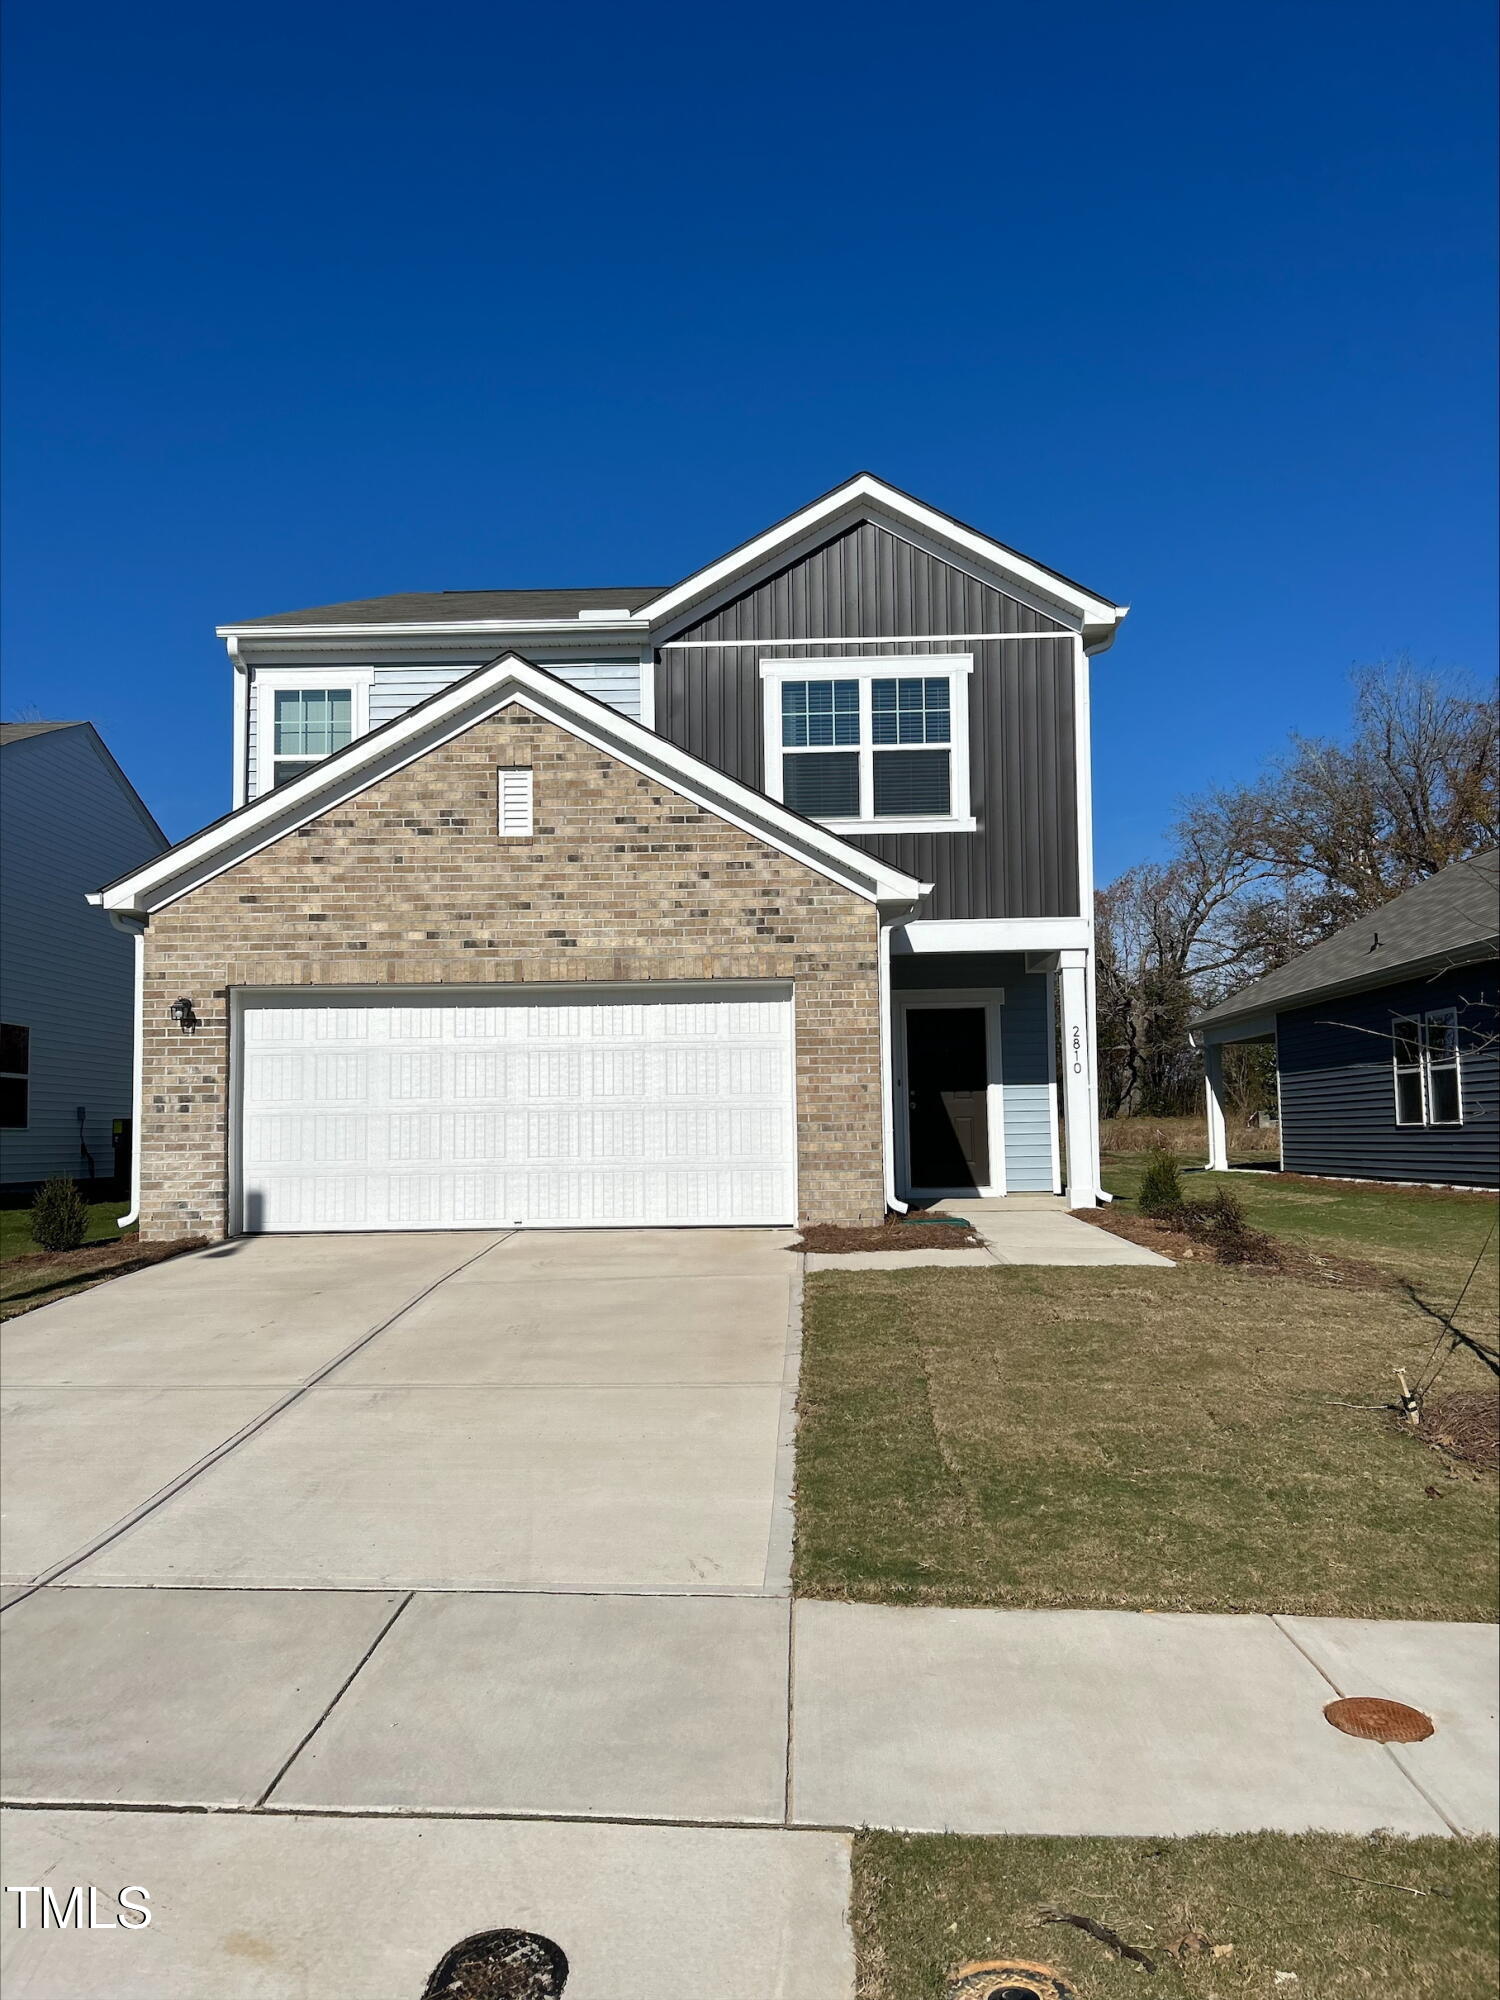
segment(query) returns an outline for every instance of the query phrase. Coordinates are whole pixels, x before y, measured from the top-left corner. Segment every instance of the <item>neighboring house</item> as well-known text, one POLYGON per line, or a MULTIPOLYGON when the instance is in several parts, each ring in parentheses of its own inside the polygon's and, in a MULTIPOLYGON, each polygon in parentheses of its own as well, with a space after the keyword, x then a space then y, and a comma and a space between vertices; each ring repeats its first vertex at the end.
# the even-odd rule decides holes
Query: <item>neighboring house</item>
POLYGON ((162 852, 168 842, 91 723, 42 721, 0 724, 0 1182, 17 1194, 52 1176, 113 1179, 117 1136, 127 1144, 132 1108, 133 951, 126 937, 83 899, 104 873, 139 865, 162 852))
POLYGON ((1191 1036, 1205 1051, 1211 1168, 1228 1164, 1221 1053, 1226 1043, 1268 1039, 1275 1043, 1283 1169, 1354 1178, 1494 1187, 1500 1178, 1500 851, 1493 850, 1446 868, 1196 1019, 1191 1036))
POLYGON ((533 1225, 878 1222, 888 1202, 952 1191, 1060 1190, 1059 1045, 1070 1201, 1097 1200, 1088 656, 1109 646, 1125 610, 868 475, 861 475, 675 585, 425 593, 336 604, 221 626, 235 672, 234 812, 99 894, 104 906, 141 931, 145 1001, 141 1180, 146 1232, 533 1225))

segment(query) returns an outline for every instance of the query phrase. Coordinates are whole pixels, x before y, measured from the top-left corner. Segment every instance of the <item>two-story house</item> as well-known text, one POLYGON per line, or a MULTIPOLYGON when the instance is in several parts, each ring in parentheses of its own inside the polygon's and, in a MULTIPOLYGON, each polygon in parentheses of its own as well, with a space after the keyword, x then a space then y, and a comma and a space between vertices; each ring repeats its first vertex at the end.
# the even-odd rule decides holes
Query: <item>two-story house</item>
POLYGON ((1075 1207, 1097 1200, 1088 658, 1109 646, 1126 609, 864 473, 674 585, 414 593, 246 619, 221 627, 235 674, 234 811, 96 897, 139 940, 139 1208, 147 1232, 865 1221, 930 1194, 1064 1190, 1075 1207))

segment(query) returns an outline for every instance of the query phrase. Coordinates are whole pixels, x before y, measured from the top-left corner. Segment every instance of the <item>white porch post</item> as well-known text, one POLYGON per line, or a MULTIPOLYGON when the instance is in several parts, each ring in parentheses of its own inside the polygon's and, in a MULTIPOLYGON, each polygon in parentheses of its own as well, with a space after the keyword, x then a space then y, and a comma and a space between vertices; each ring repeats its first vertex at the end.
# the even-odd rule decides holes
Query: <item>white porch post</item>
POLYGON ((1058 987, 1061 1011, 1065 1133, 1067 1152, 1066 1200, 1070 1209, 1097 1205, 1101 1187, 1093 1102, 1093 1024, 1089 1009, 1088 951, 1065 948, 1059 952, 1058 987))
POLYGON ((1224 1106, 1222 1044, 1206 1040, 1204 1047, 1205 1081, 1208 1151, 1207 1166, 1209 1170, 1222 1171, 1227 1170, 1227 1130, 1224 1106))

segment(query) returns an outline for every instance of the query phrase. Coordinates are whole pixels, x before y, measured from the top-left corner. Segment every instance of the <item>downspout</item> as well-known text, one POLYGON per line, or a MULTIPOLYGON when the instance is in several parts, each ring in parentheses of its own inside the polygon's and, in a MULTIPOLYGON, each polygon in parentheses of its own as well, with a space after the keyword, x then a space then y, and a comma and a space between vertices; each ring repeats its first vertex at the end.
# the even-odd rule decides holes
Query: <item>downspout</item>
POLYGON ((248 665, 240 654, 238 636, 230 635, 225 643, 234 671, 233 694, 233 744, 232 805, 235 810, 246 804, 248 793, 248 710, 250 695, 248 665))
POLYGON ((141 1205, 142 1116, 144 1079, 145 934, 148 920, 111 910, 108 914, 112 926, 134 938, 134 998, 132 1078, 131 1182, 129 1211, 117 1221, 117 1229, 124 1230, 138 1224, 141 1205))
POLYGON ((905 1215, 909 1207, 895 1193, 895 1129, 890 950, 892 923, 882 915, 879 922, 877 962, 878 978, 882 1116, 883 1183, 887 1209, 905 1215))

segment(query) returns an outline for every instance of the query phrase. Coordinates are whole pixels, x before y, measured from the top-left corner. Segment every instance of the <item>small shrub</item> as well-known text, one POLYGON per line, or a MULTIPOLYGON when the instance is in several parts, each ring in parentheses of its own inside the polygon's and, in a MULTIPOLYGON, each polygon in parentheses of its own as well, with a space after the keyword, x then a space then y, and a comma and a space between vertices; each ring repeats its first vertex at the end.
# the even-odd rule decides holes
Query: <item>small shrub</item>
POLYGON ((1143 1175, 1137 1199, 1138 1210, 1144 1215, 1162 1220, 1176 1218, 1184 1208, 1185 1198, 1176 1161, 1171 1154, 1160 1149, 1149 1156, 1143 1175))
POLYGON ((83 1243, 88 1227, 88 1210, 75 1183, 69 1179, 55 1178, 44 1183, 37 1191, 30 1209, 30 1230, 34 1240, 43 1251, 58 1252, 74 1250, 83 1243))
POLYGON ((1250 1263, 1274 1265, 1280 1261, 1270 1236, 1249 1226, 1240 1198, 1230 1190, 1221 1188, 1204 1201, 1185 1204, 1179 1223, 1213 1251, 1216 1261, 1222 1264, 1250 1263))

